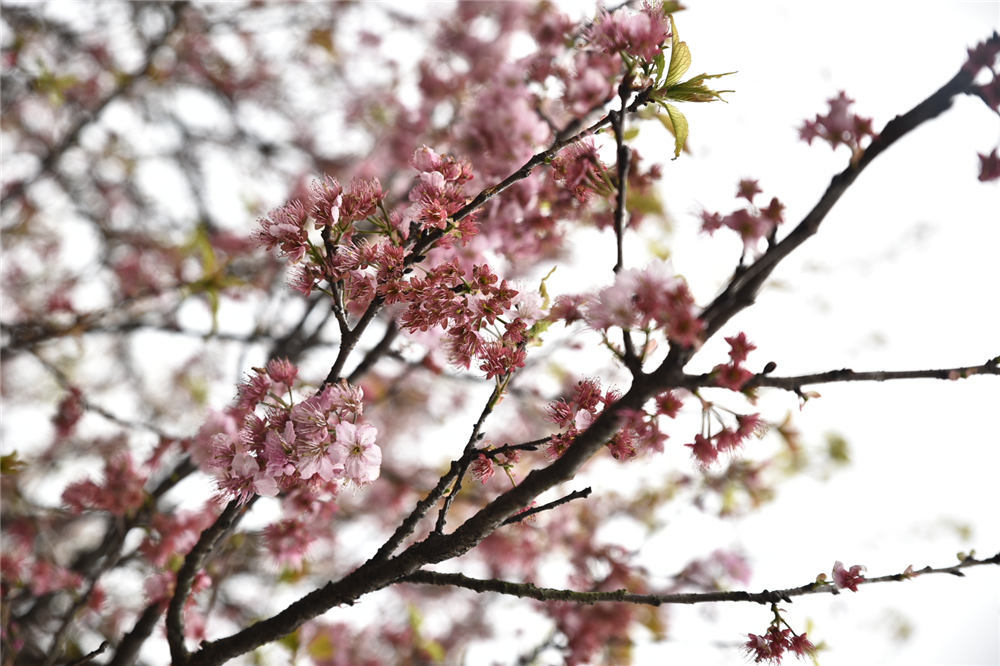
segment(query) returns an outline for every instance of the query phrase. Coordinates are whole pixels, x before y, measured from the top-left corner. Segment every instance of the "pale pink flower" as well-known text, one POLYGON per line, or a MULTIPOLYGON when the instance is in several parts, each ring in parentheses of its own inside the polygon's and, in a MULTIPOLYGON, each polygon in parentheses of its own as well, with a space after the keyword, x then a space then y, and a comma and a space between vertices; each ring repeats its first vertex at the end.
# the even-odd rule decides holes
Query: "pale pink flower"
POLYGON ((345 422, 336 425, 336 442, 330 447, 332 451, 336 451, 342 463, 345 476, 359 485, 373 481, 378 478, 382 459, 381 449, 375 443, 377 432, 374 426, 367 424, 357 425, 345 422))

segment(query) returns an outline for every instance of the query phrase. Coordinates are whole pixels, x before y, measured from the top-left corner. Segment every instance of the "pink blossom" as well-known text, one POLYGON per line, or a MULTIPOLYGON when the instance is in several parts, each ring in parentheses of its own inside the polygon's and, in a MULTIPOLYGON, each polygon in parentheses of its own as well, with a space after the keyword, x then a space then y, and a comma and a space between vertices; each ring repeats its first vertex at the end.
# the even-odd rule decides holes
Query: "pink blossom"
POLYGON ((855 101, 848 98, 844 91, 840 91, 837 97, 828 100, 830 109, 826 115, 817 115, 813 121, 805 121, 800 130, 800 138, 810 144, 815 137, 825 139, 833 149, 842 144, 846 145, 856 152, 861 149, 861 141, 866 137, 872 138, 876 136, 872 128, 872 119, 861 117, 849 112, 850 105, 855 101))
POLYGON ((754 374, 750 372, 735 362, 733 363, 717 365, 713 370, 716 385, 735 391, 739 391, 754 374))
POLYGON ((495 472, 493 462, 489 457, 481 452, 472 463, 471 468, 471 473, 480 483, 485 484, 492 478, 495 472))
POLYGON ((306 523, 299 519, 287 519, 267 526, 264 531, 265 542, 267 549, 278 563, 289 566, 296 569, 300 567, 303 559, 309 547, 316 539, 315 532, 309 529, 306 523))
POLYGON ((340 209, 343 201, 342 188, 338 181, 330 176, 326 176, 323 181, 313 181, 311 190, 310 212, 316 222, 316 229, 325 226, 337 226, 340 219, 340 209))
POLYGON ((737 197, 744 198, 752 204, 754 196, 762 192, 756 179, 743 179, 738 182, 737 197))
POLYGON ((305 228, 307 213, 305 206, 297 200, 293 200, 282 206, 271 211, 268 216, 259 220, 260 228, 255 235, 256 242, 270 250, 277 247, 288 258, 291 263, 296 263, 302 259, 308 249, 308 237, 305 228))
POLYGON ((294 382, 298 372, 298 368, 287 359, 273 359, 269 361, 266 366, 267 375, 274 381, 290 387, 294 382))
POLYGON ((384 195, 381 184, 377 178, 367 179, 356 178, 352 181, 350 191, 343 195, 340 213, 346 223, 364 219, 375 212, 377 206, 381 201, 384 195))
POLYGON ((744 333, 740 332, 737 336, 723 338, 730 346, 729 356, 734 363, 741 363, 746 360, 749 353, 758 347, 749 341, 744 333))
POLYGON ((656 401, 657 409, 658 413, 668 416, 670 418, 676 418, 680 408, 683 406, 683 402, 678 396, 676 391, 668 391, 657 396, 656 401))
POLYGON ((331 447, 331 451, 336 451, 336 455, 343 466, 344 474, 347 478, 360 485, 373 481, 378 478, 382 459, 381 449, 375 443, 377 432, 373 425, 367 424, 356 425, 352 423, 344 422, 336 425, 336 441, 331 447))
POLYGON ((864 582, 864 577, 861 572, 866 569, 861 565, 854 565, 846 570, 841 561, 836 561, 832 573, 835 586, 839 589, 849 589, 856 592, 858 584, 864 582))
POLYGON ((67 394, 59 403, 56 414, 53 416, 52 421, 55 426, 57 437, 64 438, 72 434, 78 422, 82 417, 84 411, 83 406, 82 393, 80 389, 76 387, 70 387, 67 394))
POLYGON ((142 505, 145 496, 144 489, 147 475, 136 468, 130 453, 126 451, 116 455, 104 465, 104 479, 99 483, 89 480, 72 483, 63 491, 62 500, 76 512, 87 510, 102 510, 118 516, 123 516, 142 505))
POLYGON ((978 177, 978 181, 985 182, 1000 179, 1000 156, 998 156, 998 149, 994 148, 989 155, 982 154, 978 154, 980 161, 980 171, 978 177))
POLYGON ((593 43, 609 53, 624 51, 651 63, 661 51, 664 43, 671 35, 670 26, 662 7, 662 3, 646 3, 639 12, 624 7, 612 13, 603 10, 592 28, 590 37, 593 43))
POLYGON ((718 456, 718 451, 709 438, 700 434, 696 434, 693 443, 684 445, 691 449, 694 456, 701 464, 706 466, 714 463, 718 456))

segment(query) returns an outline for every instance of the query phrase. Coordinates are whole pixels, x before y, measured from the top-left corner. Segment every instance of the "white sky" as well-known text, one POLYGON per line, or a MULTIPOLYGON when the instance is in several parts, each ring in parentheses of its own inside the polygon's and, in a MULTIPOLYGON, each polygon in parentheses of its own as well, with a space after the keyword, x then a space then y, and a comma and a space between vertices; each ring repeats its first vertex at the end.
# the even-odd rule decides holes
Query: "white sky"
MULTIPOLYGON (((978 152, 987 153, 1000 141, 1000 121, 977 100, 961 98, 945 116, 913 133, 876 160, 827 218, 819 234, 773 275, 782 287, 765 290, 754 309, 731 323, 760 345, 752 359, 777 361, 779 375, 848 367, 858 370, 944 367, 978 364, 1000 353, 1000 316, 997 311, 1000 186, 977 183, 978 152)), ((677 220, 674 262, 704 300, 714 295, 736 249, 717 251, 695 234, 692 214, 701 206, 726 213, 736 208, 732 195, 739 177, 757 177, 767 196, 776 195, 788 205, 787 219, 798 221, 846 162, 847 152, 797 142, 796 126, 826 109, 825 100, 843 89, 855 100, 857 113, 874 117, 876 128, 915 105, 955 75, 968 48, 1000 26, 1000 2, 751 2, 702 0, 677 16, 679 31, 693 51, 692 73, 740 70, 727 82, 729 105, 713 104, 690 110, 692 159, 666 171, 665 186, 677 220)), ((819 442, 825 431, 841 432, 851 444, 854 466, 823 484, 805 478, 781 488, 778 501, 733 527, 692 521, 682 543, 710 550, 713 544, 743 542, 754 561, 753 589, 786 587, 807 582, 837 561, 866 564, 871 575, 954 562, 955 552, 974 548, 987 557, 1000 549, 998 470, 1000 437, 990 425, 1000 394, 995 376, 962 382, 916 382, 817 387, 824 398, 810 402, 796 420, 808 441, 819 442), (973 536, 962 540, 954 525, 969 525, 973 536)), ((793 627, 815 620, 814 636, 831 644, 822 664, 1000 664, 1000 578, 995 570, 979 568, 962 580, 947 577, 863 588, 858 594, 810 597, 784 605, 793 627), (916 630, 907 643, 888 640, 901 619, 916 630)), ((637 663, 739 664, 735 652, 711 647, 710 641, 733 641, 750 631, 761 634, 770 618, 767 607, 717 606, 711 609, 674 608, 673 641, 641 651, 637 663)))

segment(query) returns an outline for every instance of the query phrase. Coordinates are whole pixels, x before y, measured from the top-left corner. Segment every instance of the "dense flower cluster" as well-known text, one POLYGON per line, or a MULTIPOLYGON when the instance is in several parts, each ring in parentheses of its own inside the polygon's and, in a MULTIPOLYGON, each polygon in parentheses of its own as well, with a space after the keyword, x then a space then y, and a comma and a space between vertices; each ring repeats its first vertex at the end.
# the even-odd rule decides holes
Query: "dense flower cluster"
MULTIPOLYGON (((651 402, 650 408, 639 410, 620 410, 620 419, 614 434, 606 443, 608 450, 616 460, 624 461, 635 457, 641 452, 661 452, 668 435, 661 430, 659 416, 675 417, 682 404, 676 392, 667 391, 651 402)), ((547 452, 552 458, 561 455, 576 436, 585 431, 603 411, 622 396, 612 388, 604 392, 596 379, 586 379, 577 383, 569 397, 551 402, 547 408, 547 418, 560 428, 560 432, 550 437, 547 452)))
POLYGON ((664 43, 671 38, 670 23, 664 10, 663 3, 646 2, 639 11, 628 8, 611 13, 603 10, 590 31, 590 40, 608 54, 623 52, 650 63, 662 52, 664 43))
POLYGON ((245 502, 254 495, 275 496, 280 491, 291 491, 304 486, 313 490, 335 492, 339 483, 347 481, 361 486, 378 478, 381 462, 381 450, 375 442, 376 431, 373 425, 362 422, 363 396, 360 390, 344 382, 327 386, 308 398, 295 402, 291 390, 299 369, 287 361, 274 359, 264 368, 259 368, 240 386, 234 406, 205 424, 193 444, 192 456, 214 476, 221 492, 245 502))
POLYGON ((79 512, 87 510, 102 510, 118 516, 123 516, 142 505, 144 497, 144 488, 148 474, 141 469, 137 469, 130 453, 126 451, 118 454, 105 463, 103 482, 97 483, 88 479, 72 483, 63 491, 62 500, 72 510, 79 512))
POLYGON ((561 319, 568 323, 581 319, 596 330, 605 331, 612 327, 634 330, 662 329, 670 341, 688 347, 700 346, 703 323, 697 316, 693 297, 684 280, 673 273, 668 264, 658 261, 642 269, 628 269, 617 273, 613 284, 601 290, 595 295, 566 295, 558 297, 553 308, 553 317, 561 319))
POLYGON ((711 234, 721 227, 726 227, 739 234, 744 243, 744 252, 751 253, 756 251, 761 239, 770 238, 776 229, 784 220, 783 214, 785 206, 776 197, 772 197, 768 205, 762 208, 754 205, 754 197, 762 191, 754 179, 743 179, 738 184, 737 197, 746 199, 747 203, 744 207, 724 216, 716 212, 703 211, 701 215, 702 223, 702 231, 711 234))
MULTIPOLYGON (((418 184, 409 192, 409 198, 413 205, 412 215, 420 224, 422 228, 447 229, 449 222, 449 218, 460 209, 466 200, 463 186, 473 178, 471 166, 466 162, 456 160, 452 157, 439 155, 425 144, 416 150, 410 163, 419 173, 418 184)), ((476 232, 468 217, 461 220, 464 225, 461 229, 463 238, 467 238, 476 232)))

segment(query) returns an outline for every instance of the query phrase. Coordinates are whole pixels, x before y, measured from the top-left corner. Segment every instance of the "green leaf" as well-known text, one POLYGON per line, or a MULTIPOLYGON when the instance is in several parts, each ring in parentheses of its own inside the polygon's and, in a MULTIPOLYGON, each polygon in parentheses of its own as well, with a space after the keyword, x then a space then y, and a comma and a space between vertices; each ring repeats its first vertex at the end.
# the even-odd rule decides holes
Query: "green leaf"
POLYGON ((17 450, 12 452, 12 453, 0 456, 0 474, 7 476, 11 476, 19 474, 26 466, 25 462, 19 459, 17 450))
POLYGON ((673 132, 675 139, 675 146, 674 159, 676 159, 684 148, 688 134, 689 129, 686 117, 675 106, 668 104, 663 104, 673 128, 673 132))
POLYGON ((671 59, 667 77, 664 86, 669 87, 677 83, 686 72, 691 64, 691 56, 690 51, 686 43, 679 40, 678 33, 674 19, 670 15, 671 30, 672 34, 671 53, 671 59))
POLYGON ((722 93, 735 92, 731 90, 715 90, 708 88, 705 84, 706 80, 734 74, 736 72, 728 72, 719 74, 701 74, 685 81, 656 92, 654 96, 658 101, 668 99, 677 101, 694 102, 708 102, 718 100, 724 101, 721 97, 722 93))
POLYGON ((664 54, 660 50, 654 58, 654 73, 652 78, 656 87, 660 87, 662 84, 661 80, 663 75, 666 63, 664 54))
POLYGON ((549 308, 551 299, 546 286, 546 281, 553 275, 558 266, 554 266, 542 279, 539 286, 539 293, 542 299, 542 306, 545 310, 549 308))

